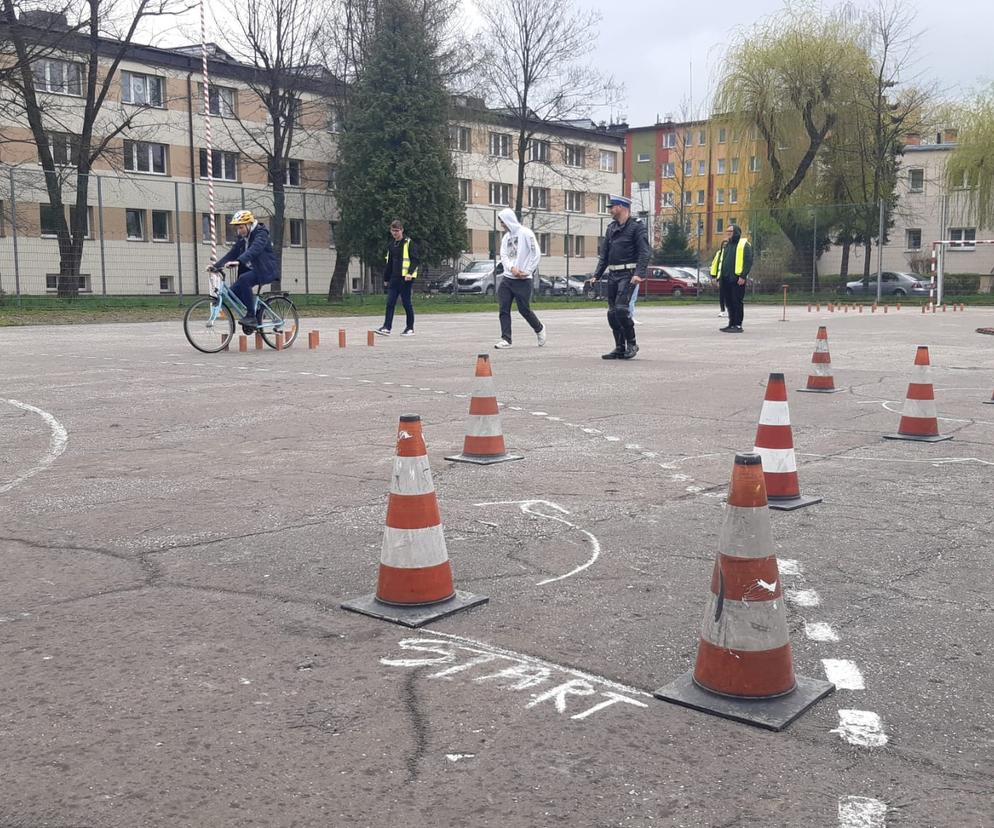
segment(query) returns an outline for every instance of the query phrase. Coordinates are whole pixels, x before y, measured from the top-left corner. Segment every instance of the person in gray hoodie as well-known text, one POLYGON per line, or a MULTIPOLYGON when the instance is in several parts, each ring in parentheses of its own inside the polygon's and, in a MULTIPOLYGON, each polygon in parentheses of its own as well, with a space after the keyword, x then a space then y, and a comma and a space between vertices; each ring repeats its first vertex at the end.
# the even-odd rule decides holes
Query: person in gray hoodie
POLYGON ((501 243, 500 255, 503 268, 503 277, 497 292, 501 333, 501 338, 494 347, 500 349, 511 347, 512 343, 510 310, 512 302, 516 302, 518 310, 536 334, 538 347, 544 346, 546 339, 545 327, 530 308, 530 299, 533 287, 533 277, 537 271, 542 256, 534 231, 520 224, 513 210, 507 207, 497 215, 504 233, 501 243))

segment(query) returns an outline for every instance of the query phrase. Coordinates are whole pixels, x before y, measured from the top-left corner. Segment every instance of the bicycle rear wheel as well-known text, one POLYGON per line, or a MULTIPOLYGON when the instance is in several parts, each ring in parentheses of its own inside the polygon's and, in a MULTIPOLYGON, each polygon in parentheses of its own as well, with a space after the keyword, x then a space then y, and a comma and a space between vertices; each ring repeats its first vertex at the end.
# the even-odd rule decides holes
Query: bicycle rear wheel
POLYGON ((184 331, 187 339, 194 348, 205 353, 216 353, 225 349, 232 341, 235 329, 235 321, 230 310, 223 306, 215 311, 218 300, 206 297, 198 300, 189 307, 184 317, 184 331))
POLYGON ((299 331, 299 315, 293 302, 287 297, 279 296, 268 300, 262 312, 260 333, 268 346, 272 348, 276 348, 276 333, 284 333, 284 348, 290 347, 296 339, 299 331))

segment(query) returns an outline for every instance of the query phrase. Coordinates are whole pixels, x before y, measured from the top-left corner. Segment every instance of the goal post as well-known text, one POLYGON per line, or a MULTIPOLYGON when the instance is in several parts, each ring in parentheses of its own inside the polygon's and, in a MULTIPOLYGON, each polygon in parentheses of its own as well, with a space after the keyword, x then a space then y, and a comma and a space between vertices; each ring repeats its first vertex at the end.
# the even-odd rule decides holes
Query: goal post
POLYGON ((944 239, 933 241, 932 245, 930 267, 930 279, 929 300, 930 304, 942 305, 944 297, 944 281, 946 269, 946 254, 951 249, 971 249, 978 245, 994 245, 994 239, 976 240, 969 241, 944 239))

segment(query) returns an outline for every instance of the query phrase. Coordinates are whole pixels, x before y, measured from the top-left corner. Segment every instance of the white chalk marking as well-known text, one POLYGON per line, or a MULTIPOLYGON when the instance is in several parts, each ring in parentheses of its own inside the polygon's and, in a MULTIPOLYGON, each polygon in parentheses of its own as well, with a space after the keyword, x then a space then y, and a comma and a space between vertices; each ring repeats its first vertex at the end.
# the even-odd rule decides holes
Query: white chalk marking
POLYGON ((632 450, 637 451, 641 449, 641 446, 638 444, 630 443, 625 445, 625 450, 632 450))
POLYGON ((383 381, 382 385, 393 385, 396 384, 392 381, 383 381))
POLYGON ((839 637, 832 627, 828 624, 823 622, 805 622, 805 634, 811 641, 830 643, 839 641, 839 637))
POLYGON ((557 712, 564 713, 566 709, 566 700, 568 696, 585 696, 594 695, 597 691, 590 683, 582 679, 571 679, 537 696, 525 707, 530 708, 549 700, 553 701, 557 712))
POLYGON ((0 486, 0 494, 8 492, 14 488, 47 468, 65 451, 68 439, 68 433, 64 426, 51 414, 37 407, 12 399, 7 399, 9 404, 26 411, 37 414, 43 418, 51 429, 51 435, 46 454, 32 467, 15 479, 0 486))
POLYGON ((562 523, 574 529, 584 535, 589 539, 593 551, 591 556, 586 562, 567 573, 559 576, 547 578, 537 583, 536 586, 541 586, 570 577, 590 567, 599 557, 601 550, 600 542, 592 533, 561 517, 536 511, 532 507, 539 504, 544 505, 563 514, 569 514, 568 510, 555 503, 544 500, 533 499, 520 501, 502 501, 473 504, 478 507, 498 505, 517 505, 524 513, 562 523))
POLYGON ((757 586, 770 592, 771 593, 775 593, 777 585, 777 581, 770 583, 766 582, 762 579, 757 579, 756 584, 757 586))
POLYGON ((605 692, 601 694, 610 698, 595 705, 584 712, 571 716, 571 719, 578 720, 582 720, 600 710, 620 702, 640 707, 647 707, 647 705, 630 698, 611 692, 605 692))
POLYGON ((510 410, 516 411, 520 411, 523 409, 519 406, 508 406, 510 410))
POLYGON ((549 415, 546 419, 553 422, 558 422, 563 421, 561 417, 549 415))
POLYGON ((820 603, 820 598, 816 590, 804 589, 799 590, 789 589, 785 591, 785 596, 788 601, 802 607, 817 607, 820 603))
POLYGON ((883 457, 838 455, 834 456, 799 452, 798 455, 830 460, 857 460, 875 462, 910 463, 925 464, 936 466, 965 463, 975 463, 988 466, 994 466, 994 462, 973 457, 945 457, 924 459, 887 458, 883 457))
POLYGON ((544 417, 548 416, 548 413, 543 411, 532 411, 534 412, 530 412, 532 416, 537 416, 544 417))
POLYGON ((884 732, 880 717, 875 712, 850 709, 839 709, 839 726, 829 732, 840 734, 841 738, 849 743, 857 746, 878 747, 885 745, 888 739, 884 732))
POLYGON ((515 690, 527 689, 543 683, 551 677, 553 671, 549 668, 526 663, 518 663, 492 674, 474 678, 473 682, 480 682, 504 679, 518 679, 510 687, 515 690))
POLYGON ((858 796, 844 796, 839 798, 838 805, 838 816, 840 828, 885 828, 886 824, 887 804, 881 801, 870 797, 858 796))
POLYGON ((593 435, 599 435, 602 433, 601 430, 589 427, 585 427, 581 429, 585 433, 593 435))
POLYGON ((685 490, 687 493, 694 494, 699 493, 704 491, 704 487, 695 485, 686 486, 685 490))
POLYGON ((447 759, 452 762, 457 762, 464 759, 468 759, 475 758, 475 754, 446 754, 447 759))
POLYGON ((828 680, 834 684, 838 690, 860 690, 865 689, 864 679, 857 665, 852 660, 836 659, 822 659, 823 666, 828 680))
POLYGON ((779 570, 782 576, 797 576, 801 574, 802 570, 801 564, 797 560, 780 558, 778 561, 779 570))
POLYGON ((620 438, 616 436, 605 436, 604 439, 609 442, 620 442, 620 438))

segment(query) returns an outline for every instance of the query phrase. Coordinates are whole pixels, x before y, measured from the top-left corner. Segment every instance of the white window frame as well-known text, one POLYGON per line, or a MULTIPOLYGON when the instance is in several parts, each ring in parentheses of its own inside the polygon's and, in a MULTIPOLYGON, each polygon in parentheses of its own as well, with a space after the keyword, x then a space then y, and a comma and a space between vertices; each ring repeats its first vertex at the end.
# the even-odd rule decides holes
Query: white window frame
MULTIPOLYGON (((216 149, 212 151, 212 173, 214 180, 227 181, 238 181, 239 156, 237 152, 232 152, 216 149)), ((207 180, 206 157, 206 148, 199 149, 200 179, 207 180)))
POLYGON ((706 160, 699 160, 698 163, 697 176, 705 176, 707 173, 707 169, 706 160))
POLYGON ((458 125, 449 125, 449 146, 451 150, 459 152, 470 152, 471 146, 471 131, 469 127, 458 125))
POLYGON ((121 102, 131 105, 152 108, 165 108, 165 79, 160 76, 126 70, 121 71, 121 102), (136 86, 140 88, 144 84, 146 100, 139 100, 136 94, 136 86), (157 89, 157 103, 152 100, 154 96, 151 94, 153 87, 157 89))
MULTIPOLYGON (((86 223, 84 237, 86 239, 93 239, 93 207, 87 205, 86 212, 86 223)), ((51 208, 51 204, 39 203, 39 232, 40 238, 49 239, 53 239, 57 238, 57 233, 44 233, 41 220, 40 213, 43 208, 51 208)), ((66 227, 71 232, 71 219, 76 207, 69 206, 69 222, 66 227)))
POLYGON ((651 155, 648 153, 639 153, 637 156, 637 163, 648 163, 651 159, 651 155))
POLYGON ((685 177, 692 176, 693 172, 693 162, 689 160, 685 160, 683 167, 683 174, 685 177))
POLYGON ((665 134, 664 133, 662 146, 665 148, 676 148, 676 133, 672 132, 669 132, 665 134))
POLYGON ((550 255, 551 243, 551 233, 539 233, 537 236, 541 253, 544 257, 550 255))
POLYGON ((124 169, 133 173, 164 176, 169 174, 169 166, 168 145, 152 142, 130 141, 125 140, 124 145, 124 169), (154 157, 153 150, 156 146, 162 149, 163 168, 160 172, 154 169, 154 157), (147 154, 147 170, 140 169, 139 162, 143 154, 147 154))
POLYGON ((302 218, 290 218, 288 221, 288 238, 290 247, 304 247, 304 222, 302 218), (294 241, 295 229, 296 228, 297 241, 294 241))
POLYGON ((500 158, 511 159, 511 138, 510 134, 491 131, 489 134, 489 156, 495 158, 500 158))
POLYGON ((687 189, 682 192, 682 202, 683 206, 692 206, 693 198, 693 193, 687 189))
MULTIPOLYGON (((237 88, 224 86, 211 83, 210 90, 212 100, 208 103, 212 117, 233 118, 237 116, 237 88), (230 93, 231 101, 225 100, 225 93, 230 93)), ((201 111, 203 106, 204 88, 203 83, 198 83, 198 92, 201 111)))
POLYGON ((737 193, 737 188, 729 188, 729 204, 735 204, 738 202, 737 193))
POLYGON ((598 194, 598 203, 597 212, 600 214, 610 214, 609 204, 610 194, 603 194, 598 194))
POLYGON ((702 129, 698 131, 698 146, 705 146, 707 139, 706 134, 706 130, 702 129))
POLYGON ((720 127, 718 131, 718 144, 726 144, 727 133, 726 128, 720 127))
POLYGON ((675 162, 666 162, 662 165, 661 176, 663 178, 672 179, 676 177, 675 162))
POLYGON ((125 236, 128 241, 141 241, 143 242, 148 240, 148 232, 146 210, 141 208, 125 208, 125 236), (136 214, 139 218, 140 230, 140 235, 136 236, 131 234, 127 215, 132 213, 136 214))
POLYGON ((63 167, 78 167, 79 143, 79 136, 68 133, 55 131, 46 133, 50 152, 56 165, 63 167), (60 161, 58 157, 57 147, 61 150, 66 160, 60 161))
POLYGON ((717 158, 717 165, 716 174, 720 175, 725 174, 726 170, 726 158, 717 158))
POLYGON ((551 157, 551 146, 548 141, 537 139, 530 139, 528 146, 528 157, 531 162, 548 163, 551 157))
POLYGON ((510 206, 511 200, 511 185, 499 182, 489 182, 489 203, 493 206, 510 206), (506 198, 503 196, 506 192, 506 198))
POLYGON ((292 159, 287 159, 287 164, 284 173, 284 187, 301 187, 303 178, 303 162, 299 159, 292 159))
POLYGON ((672 191, 667 191, 662 193, 661 201, 662 207, 674 207, 674 195, 672 191))
POLYGON ((163 210, 152 210, 150 220, 151 241, 160 243, 172 241, 172 212, 163 210), (165 236, 156 236, 156 216, 166 216, 166 232, 165 236))
POLYGON ((705 205, 706 195, 706 190, 697 190, 697 199, 696 203, 701 206, 705 205))
POLYGON ((760 168, 760 162, 758 156, 751 156, 750 158, 749 171, 753 173, 759 172, 760 168))
POLYGON ((976 250, 976 227, 957 227, 953 228, 949 228, 948 237, 951 242, 948 246, 950 250, 958 252, 972 252, 976 250))
POLYGON ((617 153, 609 150, 600 150, 599 159, 599 167, 600 171, 612 173, 617 172, 617 153))
POLYGON ((715 198, 715 204, 724 204, 725 194, 724 188, 717 188, 715 198))
POLYGON ((730 164, 730 174, 737 174, 739 171, 739 157, 732 157, 730 164))
POLYGON ((579 168, 583 167, 585 163, 585 146, 577 144, 564 144, 564 162, 567 166, 579 168))
POLYGON ((564 234, 564 253, 566 258, 584 258, 584 236, 573 234, 564 234))
POLYGON ((472 203, 472 179, 458 178, 460 200, 465 204, 469 204, 472 203))
POLYGON ((82 97, 85 75, 85 67, 83 63, 52 58, 44 58, 33 62, 33 72, 35 88, 47 93, 82 97), (54 69, 57 65, 61 70, 61 82, 53 81, 54 69), (68 68, 74 68, 77 77, 71 80, 69 76, 68 68), (65 89, 56 88, 62 85, 65 89))
POLYGON ((528 191, 528 207, 532 209, 541 210, 549 210, 550 196, 550 188, 529 186, 528 191))
POLYGON ((564 206, 565 212, 574 213, 583 213, 585 206, 584 192, 578 191, 566 190, 564 193, 564 206))
POLYGON ((919 228, 907 228, 905 232, 906 234, 906 240, 905 249, 911 251, 916 251, 921 250, 922 234, 922 230, 919 228), (911 234, 917 234, 918 240, 918 245, 911 245, 911 234))

